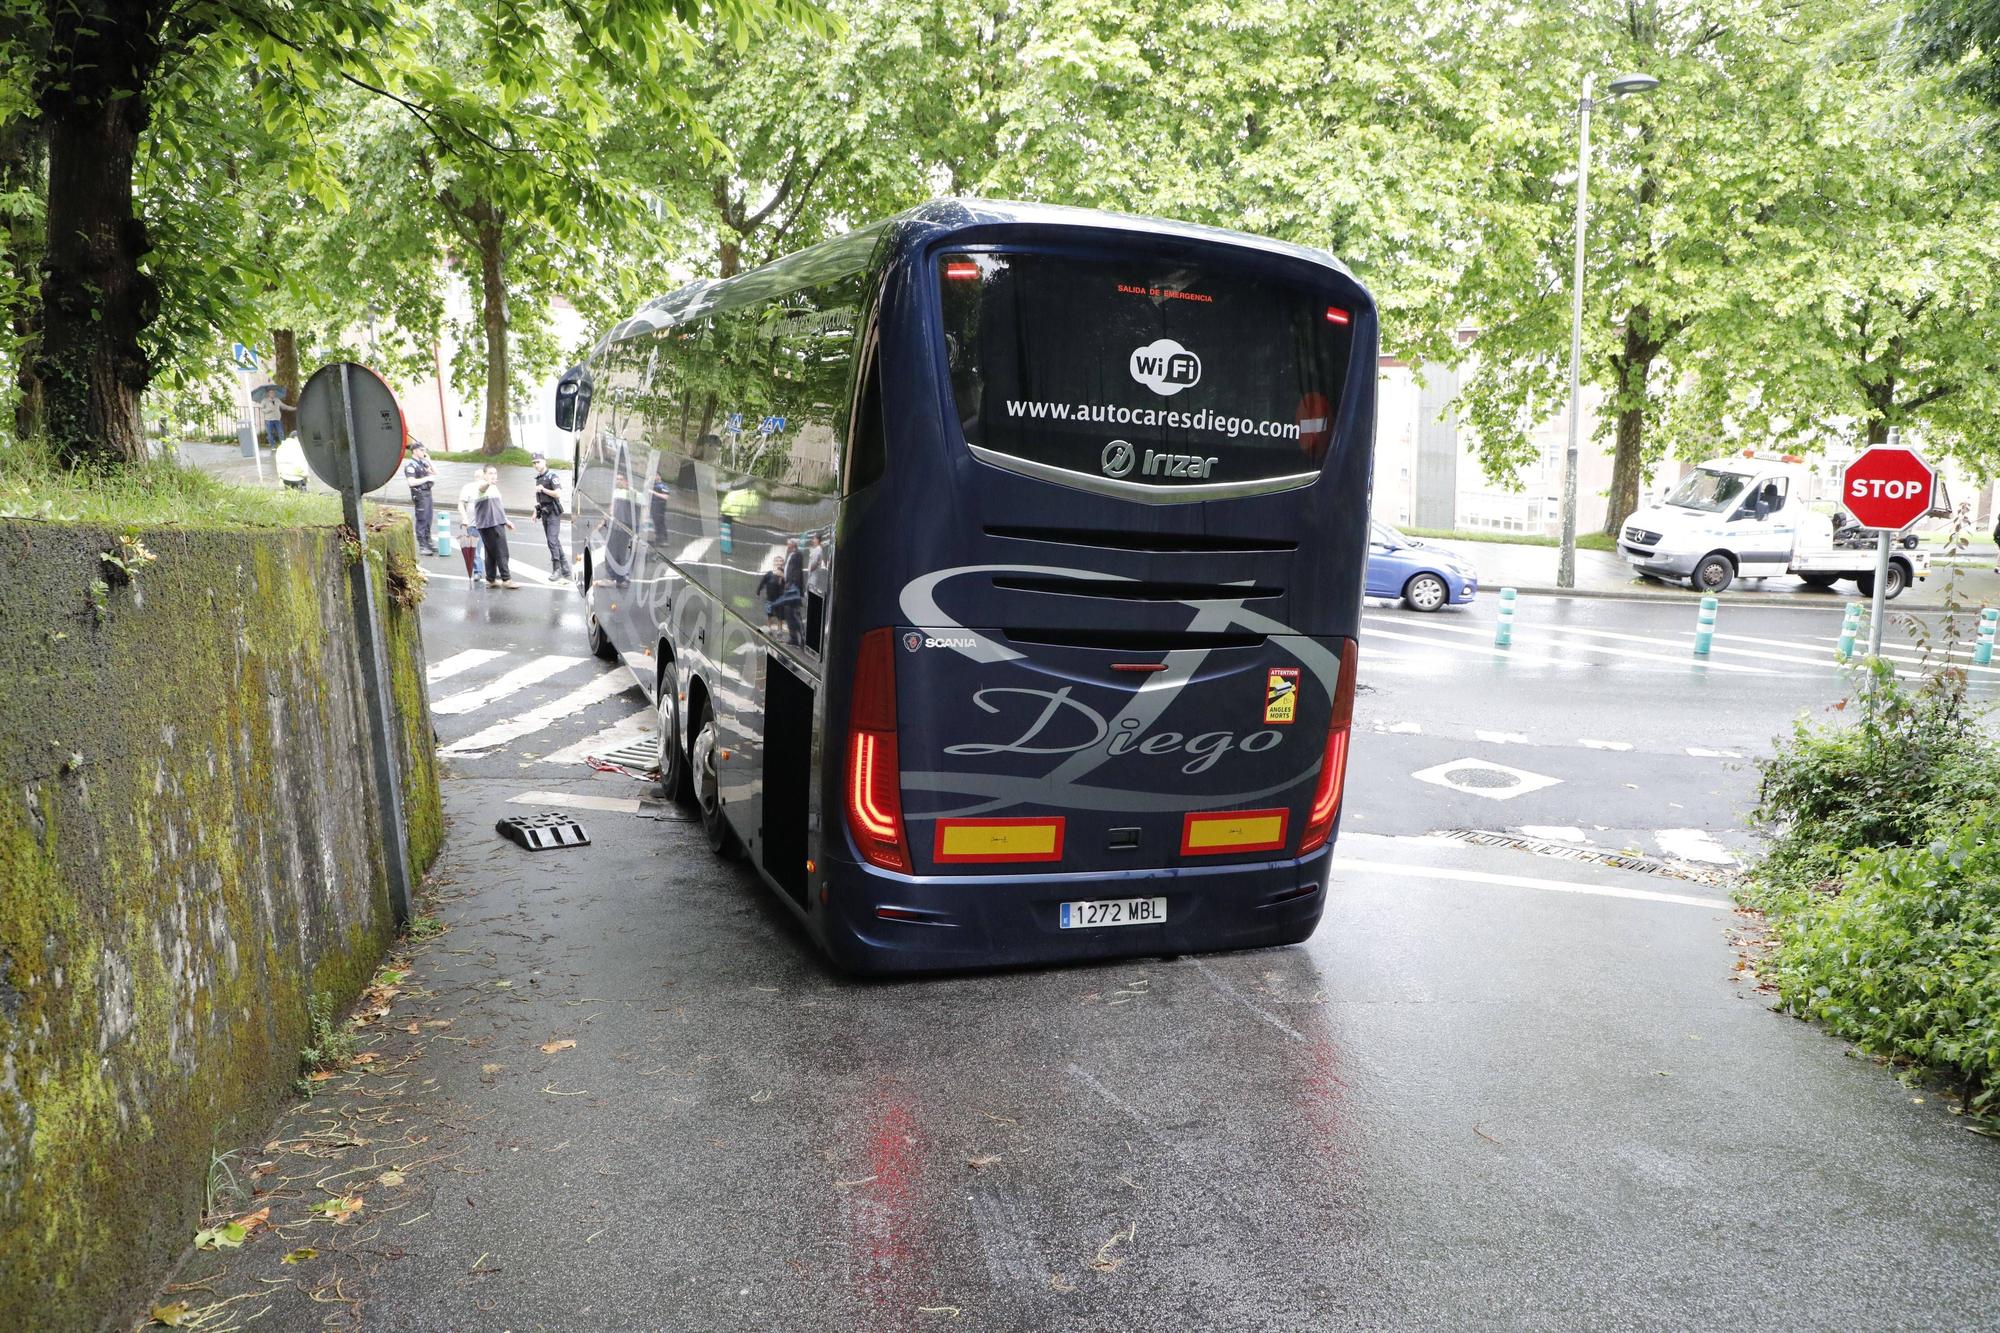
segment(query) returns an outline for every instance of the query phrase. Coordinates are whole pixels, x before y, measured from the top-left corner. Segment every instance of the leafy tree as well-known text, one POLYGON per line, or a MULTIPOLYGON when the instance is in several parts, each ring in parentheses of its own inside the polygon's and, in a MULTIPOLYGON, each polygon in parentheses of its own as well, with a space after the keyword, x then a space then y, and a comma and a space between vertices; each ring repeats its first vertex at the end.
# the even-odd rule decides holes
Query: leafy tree
POLYGON ((1947 69, 1954 89, 2000 112, 2000 0, 1926 0, 1917 5, 1908 22, 1911 53, 1920 69, 1947 69))
POLYGON ((305 146, 295 185, 325 203, 338 203, 336 184, 312 171, 312 143, 326 124, 325 89, 343 83, 404 106, 441 159, 485 163, 528 198, 551 202, 557 195, 530 180, 544 171, 531 146, 507 141, 513 125, 556 78, 574 86, 656 70, 660 52, 691 40, 688 19, 704 18, 743 38, 772 20, 811 22, 818 12, 804 0, 571 0, 551 8, 520 0, 505 0, 478 11, 479 53, 491 82, 468 91, 437 56, 435 26, 406 0, 178 0, 0 0, 0 57, 34 90, 34 117, 47 138, 47 252, 43 267, 41 346, 37 362, 51 443, 66 461, 113 464, 141 457, 138 399, 161 362, 147 341, 162 311, 162 283, 148 268, 156 237, 134 206, 141 145, 158 108, 197 109, 217 70, 253 69, 256 105, 270 133, 305 146))

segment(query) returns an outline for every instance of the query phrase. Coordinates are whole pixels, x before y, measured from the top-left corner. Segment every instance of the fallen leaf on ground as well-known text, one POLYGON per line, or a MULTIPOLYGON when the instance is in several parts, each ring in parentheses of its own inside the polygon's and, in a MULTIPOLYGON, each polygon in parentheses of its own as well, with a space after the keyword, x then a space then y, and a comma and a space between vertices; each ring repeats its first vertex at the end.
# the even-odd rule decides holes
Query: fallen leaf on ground
POLYGON ((336 1223, 344 1221, 363 1209, 363 1200, 358 1196, 349 1196, 329 1198, 311 1206, 309 1211, 332 1218, 336 1223))
POLYGON ((373 1063, 380 1058, 378 1053, 371 1051, 357 1053, 349 1062, 356 1065, 363 1065, 373 1063))
POLYGON ((481 1066, 482 1074, 490 1076, 502 1071, 506 1068, 503 1064, 493 1063, 486 1063, 481 1066))
POLYGON ((413 1021, 407 1024, 403 1030, 407 1033, 413 1035, 418 1034, 420 1030, 420 1023, 413 1021))
POLYGON ((423 1021, 422 1027, 436 1029, 448 1027, 452 1025, 452 1020, 435 1019, 423 1021))
POLYGON ((577 1042, 572 1039, 558 1039, 544 1043, 538 1048, 544 1053, 552 1054, 575 1048, 577 1042))
POLYGON ((184 1300, 165 1305, 155 1306, 150 1311, 151 1320, 156 1324, 171 1327, 186 1327, 191 1312, 189 1303, 184 1300))
POLYGON ((277 1169, 275 1163, 267 1161, 255 1164, 249 1173, 252 1179, 259 1179, 274 1173, 277 1169))
POLYGON ((400 1171, 392 1170, 382 1174, 377 1179, 377 1183, 386 1187, 392 1187, 399 1186, 404 1183, 405 1177, 400 1171))
POLYGON ((968 1159, 967 1166, 973 1169, 981 1169, 995 1164, 1002 1160, 1002 1156, 997 1154, 979 1156, 968 1159))
POLYGON ((317 1257, 317 1250, 313 1247, 301 1247, 286 1254, 281 1260, 282 1264, 291 1265, 307 1262, 317 1257))
POLYGON ((204 1250, 235 1249, 240 1247, 248 1233, 246 1228, 234 1222, 230 1222, 217 1227, 199 1230, 195 1235, 194 1244, 197 1249, 204 1250))
POLYGON ((253 1231, 259 1226, 268 1223, 271 1209, 267 1206, 237 1218, 234 1224, 242 1227, 246 1233, 253 1231))
POLYGON ((336 1072, 329 1070, 320 1070, 312 1073, 309 1077, 310 1081, 315 1082, 322 1082, 330 1080, 336 1077, 336 1072))

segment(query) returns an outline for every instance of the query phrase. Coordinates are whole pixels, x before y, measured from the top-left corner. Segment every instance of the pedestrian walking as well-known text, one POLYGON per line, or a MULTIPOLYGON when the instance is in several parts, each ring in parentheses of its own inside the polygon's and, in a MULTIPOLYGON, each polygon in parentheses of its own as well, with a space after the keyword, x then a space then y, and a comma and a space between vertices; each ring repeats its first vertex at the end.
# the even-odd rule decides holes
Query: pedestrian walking
POLYGON ((486 585, 512 589, 518 586, 511 578, 510 555, 506 533, 515 526, 507 518, 500 492, 497 467, 488 466, 483 469, 474 494, 474 522, 480 534, 485 562, 486 585))
POLYGON ((417 547, 421 553, 428 555, 435 552, 435 511, 433 491, 437 472, 430 460, 427 447, 420 442, 413 442, 409 458, 404 462, 403 473, 408 484, 414 512, 414 528, 417 547))
POLYGON ((810 535, 805 565, 807 589, 824 597, 827 575, 827 551, 820 532, 816 531, 810 535))
POLYGON ((775 633, 782 629, 790 643, 799 643, 796 613, 800 594, 789 582, 786 575, 786 555, 774 551, 767 569, 760 579, 756 589, 757 596, 764 602, 767 633, 775 633))
POLYGON ((260 387, 257 407, 266 441, 273 447, 280 446, 284 437, 282 419, 283 405, 283 391, 281 386, 273 384, 260 387))
POLYGON ((476 475, 461 488, 458 498, 457 533, 459 548, 469 579, 477 580, 481 576, 482 564, 480 556, 481 538, 476 523, 475 507, 480 483, 480 475, 476 475))
POLYGON ((532 456, 536 474, 534 478, 535 498, 534 514, 543 529, 551 559, 552 575, 559 583, 570 579, 570 564, 561 536, 563 506, 559 476, 548 466, 545 455, 537 453, 532 456))

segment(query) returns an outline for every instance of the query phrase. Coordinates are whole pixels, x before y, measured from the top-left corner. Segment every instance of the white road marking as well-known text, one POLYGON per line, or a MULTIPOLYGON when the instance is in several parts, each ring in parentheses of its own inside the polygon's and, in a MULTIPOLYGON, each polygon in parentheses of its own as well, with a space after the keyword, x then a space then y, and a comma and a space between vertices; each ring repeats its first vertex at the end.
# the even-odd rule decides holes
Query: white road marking
MULTIPOLYGON (((1562 637, 1570 633, 1656 644, 1670 648, 1682 647, 1671 640, 1658 640, 1643 636, 1619 634, 1610 631, 1574 630, 1570 627, 1537 626, 1533 634, 1524 636, 1517 625, 1516 639, 1542 651, 1551 649, 1590 652, 1662 663, 1693 662, 1693 654, 1683 658, 1677 653, 1650 652, 1562 637)), ((1770 675, 1777 674, 1766 668, 1728 663, 1709 661, 1702 664, 1714 669, 1737 673, 1770 675)), ((1425 627, 1436 632, 1485 637, 1488 632, 1480 628, 1438 624, 1425 627)))
POLYGON ((458 653, 431 665, 427 671, 427 680, 434 684, 495 659, 506 656, 505 651, 485 649, 470 649, 458 653))
POLYGON ((638 814, 640 803, 637 798, 614 798, 587 794, 541 791, 529 791, 510 798, 510 803, 530 805, 561 805, 575 808, 620 813, 638 814))
POLYGON ((1506 800, 1559 784, 1561 779, 1479 759, 1465 758, 1444 763, 1412 773, 1415 779, 1464 793, 1496 800, 1506 800), (1473 770, 1505 775, 1514 780, 1503 786, 1480 786, 1455 780, 1450 775, 1466 770, 1473 770))
POLYGON ((1742 755, 1735 751, 1724 749, 1712 749, 1690 746, 1684 750, 1689 757, 1704 758, 1742 759, 1742 755))
POLYGON ((1488 744, 1528 744, 1528 738, 1525 733, 1483 730, 1475 730, 1475 738, 1488 744))
MULTIPOLYGON (((1374 628, 1363 630, 1363 645, 1383 638, 1420 645, 1429 648, 1442 648, 1463 653, 1470 653, 1496 661, 1511 661, 1518 664, 1541 666, 1580 666, 1580 663, 1563 663, 1525 653, 1516 653, 1513 649, 1482 648, 1453 641, 1440 640, 1374 628)), ((1361 660, 1368 660, 1365 650, 1361 660)))
POLYGON ((638 711, 584 740, 541 757, 539 762, 569 764, 582 762, 589 756, 603 754, 653 734, 656 716, 651 708, 638 711))
POLYGON ((1219 995, 1240 1005, 1294 1041, 1302 1042, 1306 1039, 1294 1028, 1272 1013, 1258 1005, 1245 996, 1206 962, 1194 956, 1191 961, 1219 995))
POLYGON ((1654 835, 1656 842, 1668 855, 1680 859, 1714 865, 1734 865, 1738 859, 1706 831, 1701 829, 1659 829, 1654 835))
POLYGON ((1579 738, 1576 744, 1588 749, 1623 752, 1632 750, 1633 746, 1630 742, 1613 741, 1585 738, 1579 738))
POLYGON ((1378 727, 1378 730, 1386 734, 1421 734, 1422 730, 1421 722, 1397 722, 1378 727))
POLYGON ((468 712, 547 679, 555 674, 584 662, 585 658, 563 655, 546 655, 534 659, 480 687, 449 696, 432 704, 433 715, 453 715, 468 712))
POLYGON ((1724 899, 1636 889, 1613 885, 1578 882, 1390 862, 1343 858, 1336 852, 1334 868, 1376 874, 1563 893, 1685 905, 1715 910, 1729 910, 1732 905, 1724 899))
POLYGON ((1582 843, 1587 841, 1586 835, 1581 828, 1573 826, 1520 826, 1520 833, 1526 837, 1567 842, 1582 843))
POLYGON ((439 753, 445 755, 463 755, 491 750, 519 737, 539 731, 552 722, 572 715, 596 703, 619 694, 632 687, 629 677, 622 672, 605 671, 583 686, 542 705, 494 724, 469 736, 440 747, 439 753))

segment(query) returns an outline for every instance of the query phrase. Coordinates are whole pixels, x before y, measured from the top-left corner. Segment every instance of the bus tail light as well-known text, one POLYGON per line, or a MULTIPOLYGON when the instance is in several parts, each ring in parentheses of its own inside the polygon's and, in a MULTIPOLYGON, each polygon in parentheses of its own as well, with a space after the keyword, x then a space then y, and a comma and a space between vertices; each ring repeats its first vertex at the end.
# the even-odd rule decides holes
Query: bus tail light
POLYGON ((973 280, 980 276, 979 266, 976 262, 969 260, 949 260, 944 266, 944 272, 947 279, 954 280, 973 280))
POLYGON ((1357 668, 1357 643, 1346 639, 1342 644, 1339 669, 1333 702, 1333 715, 1322 763, 1300 846, 1300 855, 1315 851, 1328 841, 1341 803, 1351 727, 1357 668))
POLYGON ((1336 306, 1327 306, 1325 313, 1326 322, 1338 326, 1347 326, 1351 324, 1351 316, 1349 311, 1336 306))
POLYGON ((851 695, 846 792, 847 819, 858 849, 869 862, 884 869, 907 873, 910 867, 900 806, 900 770, 898 761, 893 631, 882 627, 863 634, 851 695))

